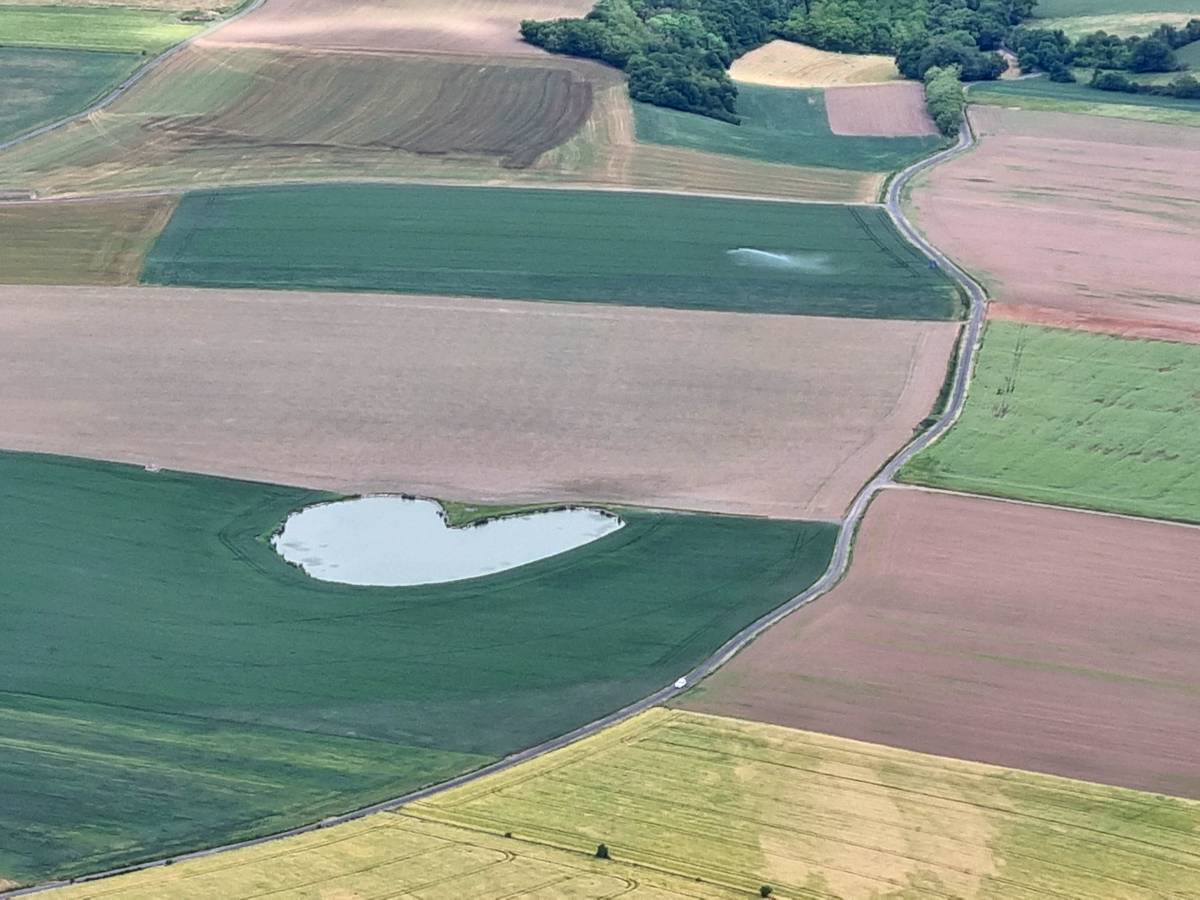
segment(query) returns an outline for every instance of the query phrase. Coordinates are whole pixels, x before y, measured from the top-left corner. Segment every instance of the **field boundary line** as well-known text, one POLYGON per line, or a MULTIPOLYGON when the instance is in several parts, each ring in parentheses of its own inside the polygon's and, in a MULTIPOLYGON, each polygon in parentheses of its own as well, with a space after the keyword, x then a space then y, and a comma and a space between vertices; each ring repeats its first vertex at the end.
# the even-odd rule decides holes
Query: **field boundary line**
MULTIPOLYGON (((559 191, 569 191, 690 197, 751 202, 856 208, 882 208, 884 204, 878 201, 863 201, 821 200, 758 194, 694 191, 682 189, 609 185, 590 182, 480 182, 446 179, 338 178, 310 178, 222 183, 190 183, 178 186, 135 188, 40 197, 30 190, 30 196, 0 199, 0 207, 62 203, 79 203, 161 196, 172 196, 204 191, 234 191, 244 189, 294 188, 310 185, 343 186, 369 185, 559 191)), ((12 144, 36 136, 31 133, 13 142, 0 145, 1 152, 12 144)), ((56 128, 76 120, 79 115, 47 127, 56 128)))
POLYGON ((121 97, 150 74, 179 53, 222 27, 251 13, 264 4, 267 0, 253 0, 233 15, 215 22, 188 38, 169 47, 157 56, 145 63, 109 92, 81 111, 41 126, 0 143, 0 152, 88 117, 110 105, 121 97))
POLYGON ((878 493, 894 484, 895 473, 912 458, 942 436, 957 421, 964 407, 986 311, 987 297, 984 288, 925 239, 905 216, 901 204, 905 188, 913 177, 940 163, 970 150, 977 140, 968 120, 963 123, 957 143, 903 169, 889 184, 885 204, 886 212, 903 237, 962 288, 970 299, 970 313, 958 349, 952 389, 941 414, 931 426, 911 439, 861 488, 840 522, 837 541, 826 571, 810 587, 740 630, 707 658, 674 682, 616 711, 559 736, 452 779, 340 815, 273 834, 108 870, 67 880, 58 880, 0 893, 0 899, 24 896, 74 884, 85 883, 251 847, 360 819, 374 813, 390 811, 501 772, 570 745, 668 701, 716 671, 770 627, 829 592, 840 582, 849 568, 854 538, 870 504, 878 493))
POLYGON ((984 501, 988 501, 1117 519, 1133 522, 1163 525, 1196 530, 1200 530, 1200 524, 1181 520, 1151 517, 1086 507, 1065 505, 1034 500, 968 491, 922 484, 915 482, 895 482, 887 486, 888 489, 934 493, 984 501))

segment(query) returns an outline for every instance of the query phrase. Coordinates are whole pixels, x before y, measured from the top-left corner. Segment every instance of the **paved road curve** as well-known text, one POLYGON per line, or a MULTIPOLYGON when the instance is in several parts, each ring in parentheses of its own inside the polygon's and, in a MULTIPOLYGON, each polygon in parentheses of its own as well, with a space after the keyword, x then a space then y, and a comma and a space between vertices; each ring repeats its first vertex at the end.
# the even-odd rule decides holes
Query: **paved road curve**
POLYGON ((944 410, 934 424, 901 450, 860 490, 840 524, 840 533, 828 569, 818 581, 802 593, 743 629, 677 682, 611 714, 544 743, 512 755, 483 768, 442 783, 339 816, 277 834, 85 876, 71 882, 57 881, 5 893, 0 898, 16 897, 64 886, 199 858, 280 839, 355 820, 374 813, 396 809, 404 805, 505 770, 539 756, 564 747, 671 699, 723 665, 756 637, 789 614, 824 595, 838 583, 848 569, 854 537, 870 503, 877 493, 892 483, 896 472, 911 458, 944 433, 961 414, 986 310, 986 294, 979 284, 925 240, 905 216, 900 205, 905 190, 915 175, 971 148, 976 141, 968 123, 964 125, 957 144, 903 170, 891 182, 883 205, 901 233, 966 292, 971 309, 959 347, 952 387, 944 410))

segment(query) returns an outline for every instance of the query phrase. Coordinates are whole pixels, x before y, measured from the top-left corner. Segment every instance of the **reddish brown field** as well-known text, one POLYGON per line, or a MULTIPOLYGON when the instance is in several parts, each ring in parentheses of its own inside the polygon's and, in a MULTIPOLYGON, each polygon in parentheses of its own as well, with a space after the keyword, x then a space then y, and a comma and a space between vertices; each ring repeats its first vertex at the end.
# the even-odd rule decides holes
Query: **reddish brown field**
POLYGON ((912 193, 918 222, 934 243, 989 282, 997 306, 1020 308, 997 315, 1055 324, 1072 324, 1103 331, 1195 341, 1200 319, 1200 255, 1196 251, 1200 222, 1200 129, 1077 115, 974 107, 970 115, 983 140, 976 151, 938 167, 912 193))
POLYGON ((848 577, 834 592, 767 632, 682 704, 694 709, 756 719, 926 752, 1189 797, 1200 797, 1200 591, 1200 528, 906 489, 891 489, 873 503, 862 529, 848 577))
POLYGON ((891 84, 833 87, 825 89, 826 111, 831 130, 837 135, 868 136, 917 136, 938 134, 937 129, 926 109, 923 87, 916 82, 898 82, 891 84))
POLYGON ((104 458, 346 491, 408 491, 453 499, 495 501, 592 500, 797 518, 837 518, 862 483, 908 438, 937 397, 958 324, 753 315, 542 303, 365 295, 138 288, 8 288, 0 292, 0 328, 6 348, 0 385, 0 447, 104 458))
POLYGON ((469 54, 479 56, 536 55, 544 52, 520 40, 519 28, 521 20, 581 16, 591 9, 594 0, 401 0, 271 0, 255 12, 217 31, 206 43, 317 48, 469 54))

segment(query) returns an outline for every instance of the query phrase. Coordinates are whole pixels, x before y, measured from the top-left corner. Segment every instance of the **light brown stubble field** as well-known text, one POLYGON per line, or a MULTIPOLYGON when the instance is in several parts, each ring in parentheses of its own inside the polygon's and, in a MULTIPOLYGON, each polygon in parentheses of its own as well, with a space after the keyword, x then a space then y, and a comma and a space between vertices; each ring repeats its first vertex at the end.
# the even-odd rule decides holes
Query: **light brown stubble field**
POLYGON ((911 489, 890 489, 873 503, 863 524, 848 577, 831 594, 772 628, 682 703, 700 711, 740 716, 915 750, 1187 797, 1200 797, 1200 719, 1195 715, 1200 695, 1200 595, 1200 528, 911 489))
POLYGON ((1200 231, 1200 129, 1067 114, 972 107, 971 119, 982 138, 977 150, 935 168, 911 193, 918 223, 933 243, 990 284, 996 316, 1124 334, 1193 341, 1200 340, 1200 254, 1196 254, 1196 236, 1200 231))
POLYGON ((832 87, 825 89, 826 113, 833 134, 852 136, 922 136, 939 134, 927 111, 923 86, 914 82, 902 82, 897 84, 832 87))
POLYGON ((593 7, 593 0, 389 0, 272 0, 253 13, 219 30, 206 41, 224 45, 292 46, 313 49, 355 49, 431 53, 453 53, 489 57, 521 55, 544 55, 544 51, 521 40, 519 28, 521 20, 582 16, 593 7))
POLYGON ((736 81, 770 86, 800 88, 850 84, 873 84, 897 80, 901 77, 892 58, 887 56, 828 52, 787 40, 774 40, 738 58, 730 68, 731 77, 736 81))
POLYGON ((483 300, 150 288, 12 288, 0 293, 0 326, 8 347, 0 380, 0 446, 125 461, 345 491, 406 491, 452 499, 515 502, 588 500, 797 518, 838 518, 852 496, 928 412, 939 390, 959 325, 680 311, 483 300))

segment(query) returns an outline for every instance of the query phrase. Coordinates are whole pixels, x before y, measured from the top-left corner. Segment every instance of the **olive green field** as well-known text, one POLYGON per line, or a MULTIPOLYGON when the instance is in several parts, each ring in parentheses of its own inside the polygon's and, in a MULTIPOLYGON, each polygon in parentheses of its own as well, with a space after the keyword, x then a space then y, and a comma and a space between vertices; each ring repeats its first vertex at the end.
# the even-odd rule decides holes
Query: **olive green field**
POLYGON ((0 83, 5 87, 0 94, 0 141, 8 140, 33 129, 79 112, 120 83, 145 61, 137 54, 16 47, 0 47, 0 83))
POLYGON ((900 236, 882 208, 818 204, 765 202, 656 194, 573 190, 337 184, 195 192, 186 195, 147 258, 142 282, 169 285, 380 291, 435 295, 592 302, 694 309, 905 319, 952 319, 961 310, 954 284, 900 236))
POLYGON ((785 164, 878 172, 895 172, 947 145, 940 136, 875 137, 835 135, 829 126, 823 89, 794 89, 738 84, 738 110, 743 122, 738 126, 710 118, 642 103, 634 103, 636 134, 639 141, 785 164))
POLYGON ((1200 345, 1129 339, 1091 333, 997 321, 989 323, 963 415, 946 436, 913 459, 900 473, 901 480, 928 486, 1141 516, 1192 522, 1200 522, 1200 472, 1195 463, 1200 427, 1200 345))
POLYGON ((744 626, 808 587, 826 569, 836 535, 836 525, 619 509, 625 527, 583 547, 492 576, 409 588, 363 588, 314 580, 279 557, 267 540, 291 511, 332 496, 301 489, 60 457, 0 453, 0 528, 7 537, 0 603, 6 642, 0 669, 0 879, 25 883, 89 872, 280 830, 396 796, 557 736, 632 702, 677 679, 744 626))

